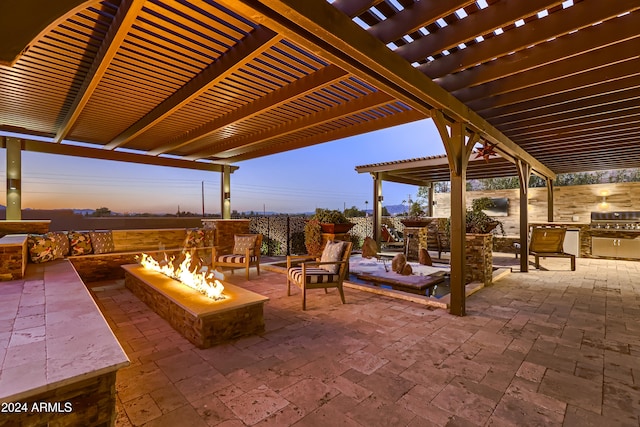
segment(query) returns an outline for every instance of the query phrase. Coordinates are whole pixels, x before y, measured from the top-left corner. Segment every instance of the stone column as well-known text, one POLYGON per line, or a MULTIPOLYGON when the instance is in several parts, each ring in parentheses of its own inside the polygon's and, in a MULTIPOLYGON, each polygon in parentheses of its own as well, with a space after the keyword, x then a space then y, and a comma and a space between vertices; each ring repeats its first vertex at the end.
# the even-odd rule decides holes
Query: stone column
POLYGON ((16 138, 7 137, 6 140, 6 201, 6 220, 21 220, 21 141, 16 138))

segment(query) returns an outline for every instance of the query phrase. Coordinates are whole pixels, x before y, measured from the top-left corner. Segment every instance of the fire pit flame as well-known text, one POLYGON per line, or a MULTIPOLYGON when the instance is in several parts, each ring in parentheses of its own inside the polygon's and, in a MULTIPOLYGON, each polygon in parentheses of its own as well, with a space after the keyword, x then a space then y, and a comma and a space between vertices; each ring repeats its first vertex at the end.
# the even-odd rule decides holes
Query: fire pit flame
POLYGON ((198 291, 208 297, 214 300, 221 300, 227 298, 222 294, 224 287, 220 281, 213 278, 213 273, 196 273, 191 271, 191 255, 187 253, 184 261, 176 268, 173 264, 174 258, 166 259, 162 264, 152 257, 143 253, 140 260, 140 264, 146 268, 161 273, 182 283, 198 291))

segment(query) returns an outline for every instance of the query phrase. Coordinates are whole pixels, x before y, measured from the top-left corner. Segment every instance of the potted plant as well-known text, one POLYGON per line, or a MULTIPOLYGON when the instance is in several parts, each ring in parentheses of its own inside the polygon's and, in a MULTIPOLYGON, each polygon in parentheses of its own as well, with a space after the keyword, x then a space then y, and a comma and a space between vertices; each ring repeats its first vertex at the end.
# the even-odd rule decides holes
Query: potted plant
POLYGON ((337 210, 332 210, 317 208, 315 214, 312 218, 319 222, 322 232, 331 234, 346 233, 355 225, 350 222, 343 213, 337 210))
POLYGON ((304 228, 304 241, 306 249, 308 254, 314 256, 319 256, 321 252, 322 246, 322 233, 319 221, 312 219, 307 221, 304 228))
MULTIPOLYGON (((481 197, 483 198, 474 199, 472 203, 472 207, 466 211, 466 216, 465 220, 466 228, 466 233, 475 234, 486 234, 491 233, 494 229, 499 228, 502 235, 505 235, 503 223, 487 215, 484 210, 493 207, 493 201, 487 197, 481 197)), ((444 226, 446 235, 449 235, 450 231, 450 217, 445 222, 444 226)))

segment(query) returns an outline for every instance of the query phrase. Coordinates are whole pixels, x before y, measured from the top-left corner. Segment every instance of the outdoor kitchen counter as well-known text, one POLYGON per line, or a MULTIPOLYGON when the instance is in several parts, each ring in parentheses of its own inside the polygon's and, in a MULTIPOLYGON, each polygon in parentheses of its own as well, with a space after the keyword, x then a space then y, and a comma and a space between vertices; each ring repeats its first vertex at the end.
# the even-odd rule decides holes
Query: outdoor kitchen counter
POLYGON ((86 288, 69 261, 61 260, 47 263, 29 265, 24 279, 0 283, 0 402, 5 416, 15 417, 15 425, 24 425, 26 416, 30 423, 36 416, 39 423, 44 424, 62 416, 68 416, 80 425, 98 420, 109 422, 115 415, 115 375, 117 370, 129 365, 129 360, 86 288), (34 413, 33 404, 39 405, 43 402, 54 404, 41 413, 34 413), (16 402, 27 406, 15 406, 16 402))

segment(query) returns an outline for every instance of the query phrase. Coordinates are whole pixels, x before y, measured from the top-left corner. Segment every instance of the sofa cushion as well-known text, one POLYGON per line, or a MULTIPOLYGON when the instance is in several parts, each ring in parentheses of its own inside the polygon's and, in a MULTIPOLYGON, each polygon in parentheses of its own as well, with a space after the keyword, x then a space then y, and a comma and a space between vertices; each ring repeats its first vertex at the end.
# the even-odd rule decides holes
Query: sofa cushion
POLYGON ((30 234, 28 237, 27 244, 31 261, 35 263, 41 263, 51 261, 55 259, 54 246, 54 240, 50 236, 38 234, 30 234))
POLYGON ((254 251, 256 243, 257 235, 246 235, 242 236, 238 235, 234 235, 234 243, 233 254, 242 255, 246 255, 246 249, 250 250, 249 255, 255 255, 254 251))
POLYGON ((70 255, 74 256, 79 255, 91 254, 93 249, 91 243, 91 238, 89 233, 86 233, 74 231, 70 231, 68 234, 69 239, 70 251, 70 255))
POLYGON ((113 235, 111 231, 95 231, 89 233, 93 253, 98 254, 109 253, 115 251, 115 247, 113 239, 113 235))
POLYGON ((53 247, 54 255, 55 259, 59 259, 63 258, 68 255, 70 250, 69 241, 68 237, 66 233, 61 231, 54 232, 49 232, 45 235, 53 240, 53 247))
MULTIPOLYGON (((341 241, 328 241, 324 249, 321 257, 320 262, 335 262, 342 261, 343 254, 347 244, 347 242, 341 241)), ((328 264, 324 265, 319 265, 319 268, 323 269, 332 274, 337 274, 340 266, 337 264, 328 264)))

